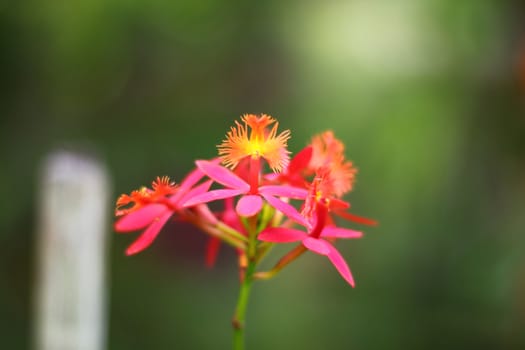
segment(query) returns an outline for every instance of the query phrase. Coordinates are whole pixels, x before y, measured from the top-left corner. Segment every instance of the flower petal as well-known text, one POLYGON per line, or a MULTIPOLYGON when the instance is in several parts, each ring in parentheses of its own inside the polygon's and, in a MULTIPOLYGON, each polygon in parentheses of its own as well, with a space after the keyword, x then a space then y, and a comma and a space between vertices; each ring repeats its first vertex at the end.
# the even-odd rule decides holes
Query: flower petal
POLYGON ((236 211, 239 215, 248 217, 257 214, 261 209, 263 205, 263 199, 258 195, 247 195, 242 197, 241 197, 236 206, 236 211))
POLYGON ((169 209, 163 204, 154 203, 145 206, 137 210, 126 215, 120 219, 115 223, 115 231, 120 232, 128 232, 138 230, 143 228, 149 225, 156 218, 157 218, 169 209))
POLYGON ((187 190, 192 187, 203 178, 205 174, 198 168, 196 168, 190 172, 182 181, 179 188, 185 192, 187 190))
POLYGON ((218 253, 220 248, 221 242, 217 237, 210 237, 208 240, 206 247, 206 266, 210 268, 214 266, 217 258, 218 253))
POLYGON ((318 254, 323 255, 328 255, 330 252, 330 244, 324 240, 311 237, 306 237, 302 242, 305 247, 310 250, 318 254))
POLYGON ((183 202, 183 207, 190 207, 195 205, 209 202, 236 196, 245 192, 243 190, 235 189, 220 189, 218 190, 214 190, 200 194, 194 196, 190 198, 184 203, 183 202))
POLYGON ((214 213, 209 209, 208 205, 203 203, 195 206, 194 209, 199 216, 207 221, 215 226, 218 222, 218 220, 214 213))
MULTIPOLYGON (((180 199, 179 203, 177 203, 171 202, 176 205, 180 205, 180 203, 184 203, 191 198, 197 195, 205 192, 208 191, 213 182, 212 180, 208 180, 197 186, 185 194, 180 199)), ((171 197, 169 201, 172 201, 171 197)))
POLYGON ((307 222, 305 218, 291 205, 282 201, 281 200, 266 194, 262 193, 261 195, 265 198, 268 203, 275 208, 294 221, 306 227, 307 226, 307 222))
POLYGON ((239 177, 229 170, 221 166, 208 161, 200 160, 196 162, 197 167, 203 171, 206 175, 215 181, 229 188, 237 189, 242 190, 246 192, 250 189, 250 185, 243 180, 239 177))
POLYGON ((308 194, 308 190, 292 186, 282 185, 268 185, 259 187, 259 193, 263 194, 262 193, 270 195, 296 199, 305 199, 308 194))
POLYGON ((224 209, 220 216, 221 220, 227 225, 244 234, 245 234, 246 230, 235 210, 234 206, 234 202, 233 198, 228 198, 224 200, 224 209))
POLYGON ((304 232, 296 229, 285 228, 279 227, 272 227, 264 230, 258 235, 258 239, 262 241, 281 243, 293 242, 303 240, 308 235, 304 232))
POLYGON ((154 221, 138 238, 135 242, 130 245, 126 251, 126 255, 132 255, 137 253, 143 250, 149 246, 157 236, 162 228, 174 212, 167 212, 157 220, 154 221))
POLYGON ((332 263, 336 268, 343 278, 353 287, 355 287, 355 283, 353 277, 349 268, 346 262, 339 252, 338 252, 336 248, 329 244, 330 252, 328 255, 328 257, 332 263))
POLYGON ((347 209, 350 207, 350 203, 347 202, 336 198, 331 198, 330 201, 329 208, 333 210, 347 209))
POLYGON ((321 237, 343 238, 351 239, 354 238, 360 238, 364 235, 363 234, 362 232, 349 229, 332 226, 327 226, 322 230, 321 237))
MULTIPOLYGON (((203 178, 205 174, 198 168, 196 168, 188 174, 182 181, 179 187, 177 192, 174 196, 170 197, 171 203, 176 203, 180 201, 182 202, 181 197, 185 195, 190 189, 192 187, 197 183, 203 178)), ((209 162, 216 164, 220 162, 220 158, 214 158, 209 162)))
POLYGON ((300 152, 296 154, 290 162, 287 172, 290 174, 294 173, 303 169, 307 167, 311 159, 313 150, 312 146, 308 146, 304 148, 300 151, 300 152))
POLYGON ((264 175, 264 179, 268 180, 269 181, 274 181, 278 180, 278 179, 280 175, 279 173, 269 173, 264 175))
POLYGON ((375 226, 378 224, 375 220, 362 217, 346 212, 342 211, 337 211, 336 209, 335 214, 347 220, 349 220, 357 223, 366 225, 375 226))

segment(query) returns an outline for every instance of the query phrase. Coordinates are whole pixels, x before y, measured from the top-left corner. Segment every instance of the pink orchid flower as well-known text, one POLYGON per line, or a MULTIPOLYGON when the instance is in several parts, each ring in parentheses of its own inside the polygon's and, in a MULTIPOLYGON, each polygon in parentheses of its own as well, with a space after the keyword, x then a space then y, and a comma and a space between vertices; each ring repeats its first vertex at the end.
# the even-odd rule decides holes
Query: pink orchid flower
POLYGON ((297 229, 278 227, 274 227, 268 228, 259 234, 258 239, 264 241, 278 243, 296 242, 301 241, 304 247, 313 252, 327 257, 335 267, 342 277, 353 287, 356 285, 348 265, 337 249, 331 243, 323 238, 331 239, 338 238, 354 239, 362 237, 362 232, 349 229, 332 226, 325 226, 317 239, 310 231, 310 234, 297 229))
MULTIPOLYGON (((169 193, 171 196, 164 195, 152 197, 148 195, 148 189, 133 192, 140 198, 134 197, 129 200, 135 202, 135 206, 129 210, 124 212, 124 216, 115 223, 115 231, 125 233, 145 229, 142 233, 126 250, 126 255, 136 254, 150 246, 168 220, 177 212, 181 212, 185 208, 181 205, 191 197, 206 192, 212 184, 211 180, 206 181, 194 187, 205 175, 200 169, 195 169, 184 179, 179 187, 175 187, 174 184, 170 184, 172 189, 169 193), (139 200, 142 204, 137 207, 139 200)), ((206 208, 200 208, 204 213, 206 208)))
POLYGON ((236 211, 239 215, 248 217, 257 214, 262 208, 264 199, 273 207, 282 212, 293 220, 299 223, 305 223, 304 219, 293 206, 277 198, 277 197, 284 197, 292 199, 305 199, 308 193, 305 189, 284 185, 271 185, 259 186, 254 188, 247 182, 226 168, 209 161, 200 160, 195 162, 198 168, 211 179, 225 187, 225 188, 210 191, 193 196, 184 203, 183 207, 190 207, 199 204, 242 195, 236 206, 236 211))
POLYGON ((268 228, 259 234, 258 240, 280 243, 301 241, 303 246, 307 249, 321 255, 327 256, 330 261, 345 280, 353 287, 355 286, 354 280, 347 263, 337 250, 327 239, 335 239, 340 238, 353 239, 362 237, 362 232, 334 226, 329 215, 330 210, 341 206, 346 207, 345 202, 325 195, 330 192, 332 183, 329 170, 322 170, 317 173, 309 189, 309 194, 306 199, 302 214, 306 220, 303 224, 307 229, 307 233, 296 229, 277 227, 268 228))

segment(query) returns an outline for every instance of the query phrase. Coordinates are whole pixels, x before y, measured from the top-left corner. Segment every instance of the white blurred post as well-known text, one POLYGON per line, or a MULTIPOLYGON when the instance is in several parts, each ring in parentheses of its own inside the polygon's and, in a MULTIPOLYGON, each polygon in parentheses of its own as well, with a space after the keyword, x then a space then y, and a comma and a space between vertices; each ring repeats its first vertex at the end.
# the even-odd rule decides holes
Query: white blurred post
POLYGON ((36 350, 103 350, 105 346, 106 320, 106 307, 105 266, 108 219, 110 211, 108 207, 109 189, 108 176, 104 166, 92 156, 67 151, 59 151, 50 155, 45 161, 40 181, 38 209, 36 284, 34 338, 36 350))

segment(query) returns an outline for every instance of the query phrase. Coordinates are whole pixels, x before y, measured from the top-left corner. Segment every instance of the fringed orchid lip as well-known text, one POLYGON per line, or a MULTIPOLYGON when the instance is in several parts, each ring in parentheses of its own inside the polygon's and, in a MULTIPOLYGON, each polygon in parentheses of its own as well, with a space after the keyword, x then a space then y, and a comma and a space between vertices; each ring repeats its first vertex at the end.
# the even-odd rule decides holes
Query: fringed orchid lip
POLYGON ((348 192, 352 189, 357 171, 352 162, 345 159, 344 149, 345 150, 343 142, 336 138, 333 132, 329 130, 315 136, 312 139, 311 145, 312 149, 312 155, 308 166, 312 172, 316 172, 320 169, 326 168, 330 170, 329 174, 330 178, 330 192, 339 197, 348 192))
POLYGON ((236 121, 236 126, 232 127, 226 136, 226 138, 218 147, 220 158, 225 165, 230 168, 235 168, 240 161, 246 157, 259 158, 264 158, 274 172, 280 172, 289 165, 289 152, 287 149, 287 142, 290 137, 290 130, 285 130, 277 135, 277 129, 279 124, 273 117, 263 114, 259 116, 248 114, 241 117, 242 124, 236 121), (273 127, 269 128, 273 123, 273 127))
POLYGON ((178 187, 166 176, 161 177, 157 177, 155 181, 152 182, 152 188, 143 187, 138 190, 133 191, 128 195, 123 193, 117 200, 115 214, 117 216, 122 216, 133 212, 143 207, 148 204, 156 202, 157 200, 166 196, 174 194, 178 191, 178 187))

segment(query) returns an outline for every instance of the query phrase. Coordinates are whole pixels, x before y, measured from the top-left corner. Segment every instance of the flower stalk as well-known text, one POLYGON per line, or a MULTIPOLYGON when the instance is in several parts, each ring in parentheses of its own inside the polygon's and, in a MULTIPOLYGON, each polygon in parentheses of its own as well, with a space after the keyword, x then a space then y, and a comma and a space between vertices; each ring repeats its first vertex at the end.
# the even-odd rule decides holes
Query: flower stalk
POLYGON ((233 339, 233 350, 243 350, 245 347, 245 324, 247 305, 253 281, 253 276, 256 266, 254 259, 248 259, 248 263, 241 282, 239 295, 232 323, 234 332, 233 339))
MULTIPOLYGON (((248 301, 252 286, 253 278, 257 263, 256 257, 257 251, 257 237, 258 233, 257 228, 257 216, 248 217, 248 243, 247 266, 242 274, 239 295, 232 323, 234 331, 233 348, 235 350, 243 350, 245 345, 245 320, 248 301)), ((240 266, 241 271, 244 267, 240 266)))
POLYGON ((295 260, 308 250, 301 244, 295 247, 279 260, 278 262, 271 270, 262 272, 258 272, 253 275, 254 280, 266 280, 275 277, 282 269, 295 260))

